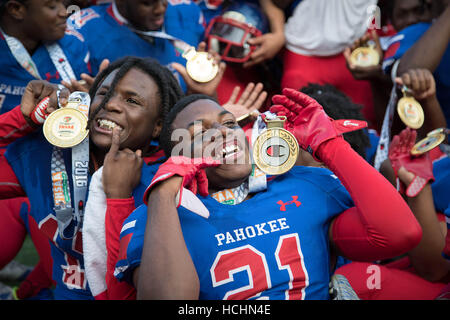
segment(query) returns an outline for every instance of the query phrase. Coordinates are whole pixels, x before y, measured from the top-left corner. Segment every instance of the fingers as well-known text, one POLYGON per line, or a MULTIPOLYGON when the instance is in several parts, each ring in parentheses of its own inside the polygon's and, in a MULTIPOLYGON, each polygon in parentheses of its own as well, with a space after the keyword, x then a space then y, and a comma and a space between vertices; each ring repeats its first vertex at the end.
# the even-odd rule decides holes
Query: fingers
POLYGON ((419 99, 423 99, 435 94, 435 81, 433 76, 429 70, 425 69, 412 69, 402 75, 401 78, 395 78, 397 84, 406 86, 413 91, 415 97, 419 99))
POLYGON ((110 150, 109 150, 108 154, 110 154, 114 156, 118 153, 120 145, 120 129, 119 129, 116 127, 115 127, 112 132, 112 137, 110 150))
POLYGON ((235 86, 235 88, 233 90, 229 100, 227 103, 228 104, 234 104, 238 95, 240 91, 240 87, 239 86, 235 86))
POLYGON ((101 72, 109 66, 110 62, 108 59, 104 59, 101 63, 99 67, 99 73, 101 72))
POLYGON ((251 93, 255 87, 255 84, 251 82, 249 83, 248 83, 237 104, 244 105, 251 93))

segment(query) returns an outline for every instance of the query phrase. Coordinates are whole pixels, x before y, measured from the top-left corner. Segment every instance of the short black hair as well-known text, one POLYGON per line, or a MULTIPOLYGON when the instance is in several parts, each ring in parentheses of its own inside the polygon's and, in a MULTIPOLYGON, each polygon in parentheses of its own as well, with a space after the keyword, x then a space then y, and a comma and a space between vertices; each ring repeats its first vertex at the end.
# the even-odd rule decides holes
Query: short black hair
POLYGON ((178 114, 185 108, 192 103, 198 100, 204 100, 204 99, 213 101, 220 105, 218 101, 214 98, 210 96, 202 94, 194 94, 183 97, 179 100, 171 109, 168 114, 164 119, 162 129, 160 136, 160 145, 164 152, 166 157, 170 157, 172 150, 176 143, 174 143, 171 139, 172 134, 174 130, 172 124, 178 114))
POLYGON ((93 121, 97 113, 103 108, 104 108, 112 96, 117 84, 131 69, 135 68, 140 70, 147 74, 154 80, 158 87, 158 91, 160 102, 161 117, 163 121, 168 115, 170 110, 184 94, 177 80, 169 69, 161 65, 157 60, 150 58, 141 58, 129 56, 118 60, 112 63, 105 69, 97 75, 89 93, 92 101, 100 85, 109 74, 116 70, 118 70, 109 89, 106 93, 100 105, 89 117, 89 121, 93 121))
MULTIPOLYGON (((350 119, 367 121, 360 110, 364 107, 363 106, 353 103, 349 97, 330 84, 321 85, 319 84, 313 84, 309 83, 308 86, 302 88, 300 91, 306 94, 317 101, 322 106, 329 117, 335 120, 342 119, 350 119)), ((360 156, 366 159, 366 148, 371 146, 367 132, 364 130, 358 130, 352 132, 344 133, 343 137, 360 156)))

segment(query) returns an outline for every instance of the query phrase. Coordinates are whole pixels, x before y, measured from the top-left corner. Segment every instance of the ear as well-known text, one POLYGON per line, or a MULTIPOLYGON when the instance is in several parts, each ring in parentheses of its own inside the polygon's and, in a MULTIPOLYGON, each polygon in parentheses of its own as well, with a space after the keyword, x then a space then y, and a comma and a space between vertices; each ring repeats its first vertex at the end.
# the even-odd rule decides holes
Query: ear
POLYGON ((155 123, 154 129, 153 130, 152 137, 155 138, 159 137, 160 134, 162 129, 162 119, 160 118, 158 118, 155 123))
POLYGON ((13 19, 22 21, 26 19, 27 13, 27 9, 25 5, 24 4, 14 0, 11 0, 6 3, 5 9, 5 13, 6 13, 13 18, 13 19))

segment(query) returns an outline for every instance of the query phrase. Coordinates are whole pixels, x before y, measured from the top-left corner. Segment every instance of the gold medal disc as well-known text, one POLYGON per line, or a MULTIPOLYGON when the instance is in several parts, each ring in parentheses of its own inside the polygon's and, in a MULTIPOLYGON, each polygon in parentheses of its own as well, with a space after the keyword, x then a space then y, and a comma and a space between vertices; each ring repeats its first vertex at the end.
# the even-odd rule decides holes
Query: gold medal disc
POLYGON ((418 155, 423 154, 431 150, 440 144, 445 140, 446 135, 443 133, 437 133, 435 134, 430 134, 425 138, 416 143, 410 152, 413 155, 418 155))
POLYGON ((50 114, 44 123, 43 128, 44 136, 51 144, 61 148, 69 148, 77 145, 83 141, 88 134, 87 125, 87 117, 80 111, 76 109, 65 107, 67 108, 62 108, 55 111, 50 114))
POLYGON ((203 83, 208 82, 215 78, 219 70, 218 65, 214 64, 212 59, 208 59, 208 52, 195 52, 195 54, 189 57, 186 64, 186 70, 190 77, 194 80, 198 82, 203 83))
POLYGON ((269 128, 260 135, 258 137, 255 142, 253 149, 253 158, 257 167, 266 174, 271 175, 280 175, 290 170, 295 165, 298 156, 299 148, 296 138, 288 131, 282 128, 269 128))
POLYGON ((374 49, 370 47, 359 47, 354 50, 351 54, 350 59, 353 64, 360 67, 366 67, 378 65, 380 61, 380 57, 377 51, 374 49))
POLYGON ((400 117, 404 124, 413 129, 417 129, 421 128, 424 122, 424 113, 422 108, 420 104, 412 97, 404 97, 399 100, 397 107, 397 111, 400 117))

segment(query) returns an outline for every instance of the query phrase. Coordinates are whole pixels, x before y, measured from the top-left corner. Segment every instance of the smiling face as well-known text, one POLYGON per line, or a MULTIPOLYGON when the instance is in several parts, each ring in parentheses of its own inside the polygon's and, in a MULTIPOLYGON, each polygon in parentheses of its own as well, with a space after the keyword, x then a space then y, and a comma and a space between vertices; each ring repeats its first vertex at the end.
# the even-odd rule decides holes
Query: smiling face
POLYGON ((158 86, 154 80, 148 75, 139 69, 131 68, 117 84, 111 97, 103 109, 96 112, 103 100, 115 77, 117 70, 110 73, 100 85, 92 101, 90 110, 91 116, 95 113, 95 117, 91 119, 90 130, 90 138, 96 148, 104 152, 108 151, 111 145, 112 131, 114 127, 118 126, 120 130, 120 147, 135 150, 140 149, 145 152, 153 138, 158 136, 161 128, 160 111, 160 99, 158 86))
POLYGON ((212 100, 201 99, 193 102, 179 112, 172 124, 173 129, 182 129, 187 130, 189 136, 189 140, 180 142, 185 144, 183 150, 191 150, 191 154, 180 154, 189 157, 202 155, 204 157, 210 156, 224 163, 217 167, 207 168, 206 171, 209 183, 210 189, 219 190, 238 186, 246 180, 252 171, 249 149, 244 132, 238 125, 234 116, 212 100))
POLYGON ((159 30, 162 26, 164 22, 164 18, 167 7, 167 0, 116 0, 116 4, 119 11, 134 27, 140 30, 146 31, 159 30))
POLYGON ((29 0, 24 4, 23 19, 25 32, 34 39, 38 39, 42 41, 53 41, 61 39, 64 36, 66 28, 67 12, 66 8, 62 0, 29 0))

